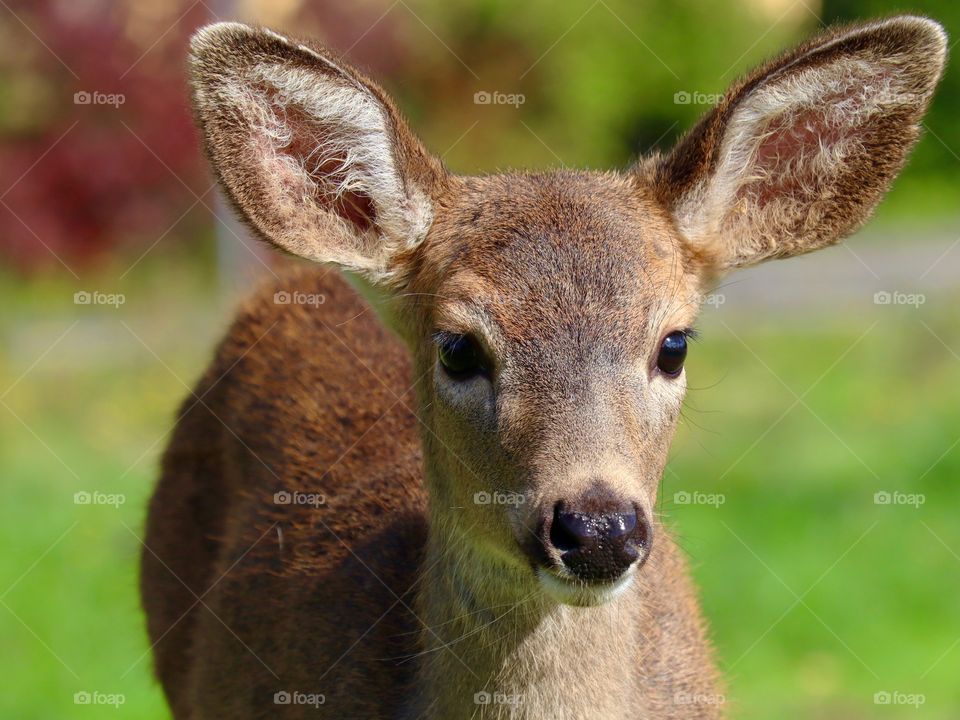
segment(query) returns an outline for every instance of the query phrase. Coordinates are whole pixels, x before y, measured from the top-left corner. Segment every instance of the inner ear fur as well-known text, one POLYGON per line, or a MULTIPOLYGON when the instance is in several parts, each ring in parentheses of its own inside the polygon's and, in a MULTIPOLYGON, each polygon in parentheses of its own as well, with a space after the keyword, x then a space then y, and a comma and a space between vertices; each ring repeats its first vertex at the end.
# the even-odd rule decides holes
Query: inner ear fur
POLYGON ((190 68, 195 110, 210 161, 229 197, 254 230, 270 242, 288 252, 319 262, 332 262, 380 281, 395 272, 394 259, 422 241, 432 222, 433 202, 447 176, 440 162, 425 151, 383 89, 315 43, 287 38, 270 30, 222 22, 199 30, 191 42, 190 68))
POLYGON ((947 38, 941 26, 926 18, 906 16, 829 30, 760 67, 736 83, 668 155, 646 164, 656 196, 672 213, 678 228, 695 253, 719 272, 773 258, 793 256, 832 244, 857 229, 868 217, 905 162, 920 133, 921 121, 944 68, 947 38))

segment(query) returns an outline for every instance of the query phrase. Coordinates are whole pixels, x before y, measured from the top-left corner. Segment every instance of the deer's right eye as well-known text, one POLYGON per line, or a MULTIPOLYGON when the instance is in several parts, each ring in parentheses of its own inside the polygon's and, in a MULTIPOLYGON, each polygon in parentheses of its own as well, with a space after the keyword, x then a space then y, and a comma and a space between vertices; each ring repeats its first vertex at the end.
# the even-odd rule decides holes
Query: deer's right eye
POLYGON ((448 375, 455 379, 463 380, 485 372, 487 368, 483 351, 475 339, 468 335, 450 335, 442 334, 437 338, 438 348, 438 356, 441 364, 448 375))

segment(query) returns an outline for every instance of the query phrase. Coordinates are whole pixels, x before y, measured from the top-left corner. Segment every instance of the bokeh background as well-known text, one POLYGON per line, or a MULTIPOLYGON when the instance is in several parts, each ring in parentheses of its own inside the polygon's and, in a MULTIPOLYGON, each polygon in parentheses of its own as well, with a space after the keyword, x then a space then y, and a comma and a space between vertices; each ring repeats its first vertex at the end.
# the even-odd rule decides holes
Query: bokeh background
MULTIPOLYGON (((215 19, 242 19, 317 37, 383 81, 429 146, 457 173, 549 166, 625 167, 636 154, 668 147, 739 73, 824 24, 903 11, 931 14, 960 39, 960 5, 924 0, 698 0, 459 1, 445 0, 0 0, 0 583, 0 718, 168 717, 151 664, 136 589, 144 510, 178 403, 200 372, 238 297, 277 263, 223 210, 190 121, 184 75, 185 43, 195 27, 215 19), (85 706, 82 693, 114 695, 118 707, 85 706), (501 93, 510 102, 484 103, 485 93, 501 93)), ((960 312, 960 76, 952 63, 912 161, 871 225, 843 247, 733 275, 709 298, 688 367, 691 390, 663 487, 661 508, 689 553, 728 683, 727 702, 739 718, 960 718, 960 312)))

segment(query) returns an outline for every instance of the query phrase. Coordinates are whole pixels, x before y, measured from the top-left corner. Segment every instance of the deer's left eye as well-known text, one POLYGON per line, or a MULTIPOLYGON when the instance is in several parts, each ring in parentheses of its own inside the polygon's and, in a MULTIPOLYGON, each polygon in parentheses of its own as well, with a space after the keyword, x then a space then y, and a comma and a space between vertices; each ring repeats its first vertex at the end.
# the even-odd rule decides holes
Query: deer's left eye
POLYGON ((665 374, 675 378, 681 372, 687 353, 687 334, 681 331, 668 334, 662 341, 657 360, 657 367, 665 374))
POLYGON ((448 375, 455 379, 464 380, 484 372, 486 368, 486 363, 483 351, 475 339, 468 335, 442 335, 437 338, 438 346, 438 356, 441 364, 448 375))

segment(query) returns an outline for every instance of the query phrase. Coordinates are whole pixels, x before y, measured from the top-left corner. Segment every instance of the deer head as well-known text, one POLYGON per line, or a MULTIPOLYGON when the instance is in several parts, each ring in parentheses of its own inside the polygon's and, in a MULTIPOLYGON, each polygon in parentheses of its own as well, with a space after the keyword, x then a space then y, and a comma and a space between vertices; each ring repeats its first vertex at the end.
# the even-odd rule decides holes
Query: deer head
POLYGON ((208 26, 194 37, 191 65, 196 107, 210 160, 238 210, 262 237, 288 253, 348 270, 410 348, 419 398, 433 532, 451 552, 471 555, 504 570, 498 581, 538 584, 553 601, 579 605, 602 603, 630 584, 655 543, 654 503, 685 392, 684 360, 701 293, 723 273, 769 259, 793 256, 833 244, 863 223, 904 163, 943 67, 947 40, 939 24, 919 17, 899 17, 828 32, 776 59, 739 81, 674 149, 617 172, 564 171, 465 177, 452 174, 420 144, 383 90, 317 45, 233 23, 208 26))

